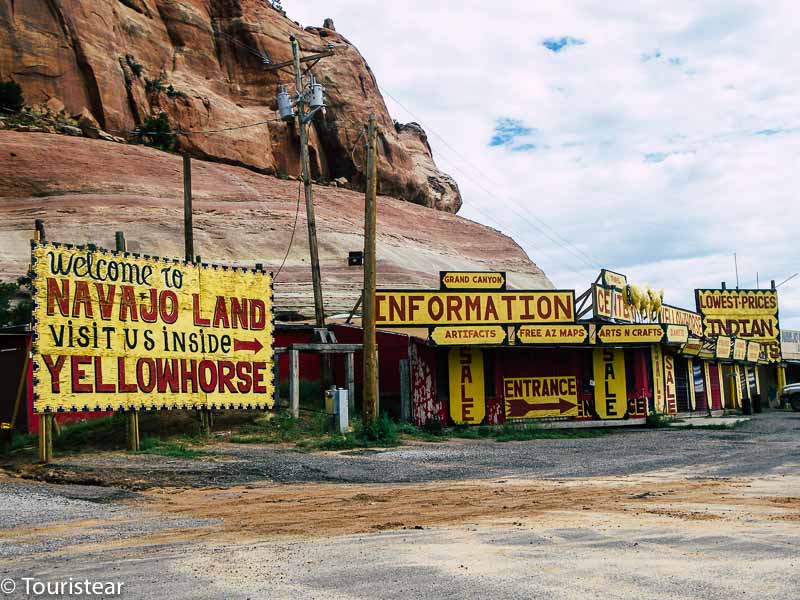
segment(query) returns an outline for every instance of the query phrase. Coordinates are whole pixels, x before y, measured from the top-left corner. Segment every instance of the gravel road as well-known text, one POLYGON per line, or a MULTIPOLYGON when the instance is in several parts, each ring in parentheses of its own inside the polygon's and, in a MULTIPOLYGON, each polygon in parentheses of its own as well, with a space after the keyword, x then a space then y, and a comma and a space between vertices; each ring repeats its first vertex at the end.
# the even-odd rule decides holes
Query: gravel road
POLYGON ((45 581, 79 579, 124 581, 123 599, 281 598, 581 598, 746 599, 775 600, 797 597, 800 575, 800 414, 774 412, 762 415, 732 430, 629 430, 595 438, 502 443, 465 440, 412 444, 384 451, 303 453, 280 447, 219 444, 210 459, 186 460, 118 453, 66 456, 47 468, 50 480, 104 482, 117 485, 93 486, 33 482, 0 475, 0 579, 11 578, 18 587, 8 598, 30 598, 21 587, 22 576, 45 581), (320 530, 303 525, 312 515, 320 530))
POLYGON ((552 478, 592 477, 644 473, 657 469, 685 468, 696 477, 728 477, 760 475, 799 461, 800 446, 797 442, 800 429, 800 413, 773 412, 762 415, 731 430, 671 428, 667 429, 620 429, 608 435, 591 438, 537 440, 501 443, 483 440, 450 440, 438 443, 415 443, 392 449, 313 453, 299 452, 289 447, 223 444, 215 446, 210 460, 187 460, 117 452, 58 457, 53 468, 45 471, 45 479, 50 481, 73 480, 104 481, 128 489, 144 489, 155 486, 227 486, 265 480, 284 483, 321 482, 389 483, 505 477, 552 478))

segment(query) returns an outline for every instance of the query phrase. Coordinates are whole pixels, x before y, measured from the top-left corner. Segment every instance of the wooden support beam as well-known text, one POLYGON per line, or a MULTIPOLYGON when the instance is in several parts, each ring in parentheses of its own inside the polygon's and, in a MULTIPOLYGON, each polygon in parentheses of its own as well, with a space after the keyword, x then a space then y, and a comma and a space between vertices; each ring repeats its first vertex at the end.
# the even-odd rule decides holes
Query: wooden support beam
POLYGON ((295 349, 290 349, 289 353, 290 357, 289 374, 290 381, 289 386, 290 405, 292 416, 295 418, 299 418, 300 399, 299 394, 299 351, 295 349))
POLYGON ((348 414, 353 415, 355 411, 355 386, 354 363, 354 352, 348 352, 346 355, 346 383, 348 391, 348 414))
POLYGON ((400 384, 401 410, 401 421, 411 421, 411 391, 410 368, 410 363, 408 359, 399 360, 400 384))
MULTIPOLYGON (((311 62, 311 61, 318 60, 325 57, 332 56, 336 53, 332 50, 328 50, 319 53, 300 58, 298 62, 302 63, 311 62)), ((265 67, 265 71, 272 71, 294 65, 294 59, 271 64, 265 67)))

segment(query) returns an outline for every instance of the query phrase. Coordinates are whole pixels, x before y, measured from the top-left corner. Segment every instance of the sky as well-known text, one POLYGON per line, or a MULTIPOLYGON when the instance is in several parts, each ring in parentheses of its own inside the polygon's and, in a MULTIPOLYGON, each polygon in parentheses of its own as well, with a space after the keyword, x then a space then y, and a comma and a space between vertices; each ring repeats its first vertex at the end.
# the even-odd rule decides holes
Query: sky
MULTIPOLYGON (((585 291, 603 266, 628 275, 629 282, 665 289, 665 303, 694 309, 694 288, 736 286, 735 254, 741 288, 767 287, 800 271, 800 201, 800 46, 796 39, 797 6, 794 0, 615 1, 510 2, 411 0, 388 3, 359 0, 283 0, 289 16, 307 26, 333 17, 337 31, 358 47, 375 74, 392 117, 402 122, 417 121, 426 129, 438 166, 457 180, 465 203, 459 214, 494 227, 513 237, 559 288, 585 291)), ((778 288, 782 328, 800 329, 800 275, 778 288)))

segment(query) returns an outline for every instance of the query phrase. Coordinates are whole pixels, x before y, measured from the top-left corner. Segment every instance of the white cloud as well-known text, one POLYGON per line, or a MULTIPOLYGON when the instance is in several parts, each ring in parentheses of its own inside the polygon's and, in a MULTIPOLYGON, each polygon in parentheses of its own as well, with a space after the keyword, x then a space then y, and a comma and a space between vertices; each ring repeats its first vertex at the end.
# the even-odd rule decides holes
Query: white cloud
MULTIPOLYGON (((727 0, 659 2, 654 1, 531 3, 442 2, 419 0, 392 3, 346 0, 336 3, 308 0, 302 3, 285 2, 290 15, 307 26, 332 16, 339 31, 361 49, 383 89, 412 111, 425 125, 439 165, 457 178, 465 197, 462 215, 497 226, 515 237, 558 286, 584 289, 596 274, 595 263, 628 273, 632 279, 665 288, 668 303, 693 306, 692 288, 716 286, 723 280, 734 285, 733 253, 738 252, 741 285, 754 287, 757 271, 762 286, 800 270, 796 241, 800 210, 796 197, 800 184, 800 52, 795 40, 796 4, 790 1, 727 0), (536 146, 523 152, 511 145, 489 146, 499 119, 514 119, 537 132, 522 141, 536 146), (569 250, 541 234, 536 217, 545 221, 575 246, 569 250), (552 53, 541 42, 565 37, 583 41, 552 53)), ((800 276, 780 289, 783 327, 800 328, 800 276)), ((387 106, 399 121, 415 119, 387 95, 387 106)))

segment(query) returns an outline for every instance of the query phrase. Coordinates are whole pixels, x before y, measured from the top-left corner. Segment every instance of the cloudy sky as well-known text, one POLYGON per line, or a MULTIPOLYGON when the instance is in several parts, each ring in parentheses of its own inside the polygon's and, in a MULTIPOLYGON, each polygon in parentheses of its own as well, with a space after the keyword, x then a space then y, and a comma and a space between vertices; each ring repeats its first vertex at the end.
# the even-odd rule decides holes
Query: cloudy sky
MULTIPOLYGON (((338 30, 360 49, 375 73, 393 117, 403 122, 417 120, 425 126, 439 166, 457 178, 465 200, 461 215, 496 227, 513 236, 558 287, 585 290, 602 266, 628 274, 630 281, 665 289, 665 302, 693 308, 693 287, 735 286, 734 256, 737 252, 740 287, 768 286, 772 278, 780 282, 800 270, 800 108, 800 47, 796 42, 796 25, 800 10, 795 1, 604 1, 525 2, 445 1, 284 0, 289 15, 304 25, 318 25, 331 16, 338 30)), ((781 325, 800 329, 800 276, 780 287, 781 325)))

